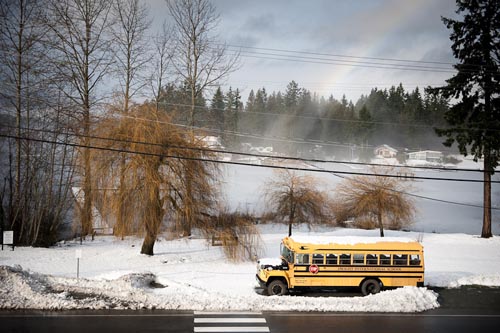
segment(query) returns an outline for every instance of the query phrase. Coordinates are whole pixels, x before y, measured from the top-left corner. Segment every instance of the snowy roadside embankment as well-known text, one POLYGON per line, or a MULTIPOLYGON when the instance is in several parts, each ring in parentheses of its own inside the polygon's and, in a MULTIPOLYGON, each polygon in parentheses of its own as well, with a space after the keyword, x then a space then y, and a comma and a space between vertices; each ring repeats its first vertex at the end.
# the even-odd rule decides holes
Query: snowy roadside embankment
MULTIPOLYGON (((122 240, 102 236, 93 241, 61 243, 51 248, 18 247, 13 251, 9 249, 0 252, 0 309, 136 309, 145 308, 208 311, 320 311, 417 312, 438 307, 437 294, 426 288, 409 287, 386 291, 365 297, 336 297, 335 292, 329 297, 313 297, 306 295, 270 297, 259 294, 255 278, 256 266, 255 262, 233 263, 226 261, 221 247, 211 246, 205 239, 182 239, 170 240, 160 239, 155 245, 155 256, 147 256, 139 254, 142 239, 133 237, 122 240), (75 254, 78 249, 82 254, 80 261, 80 279, 76 279, 77 268, 75 254)), ((500 236, 486 239, 464 234, 421 234, 413 232, 386 231, 388 237, 423 240, 425 258, 425 285, 433 287, 456 287, 473 284, 500 287, 500 236)), ((287 231, 287 227, 282 225, 261 225, 261 258, 278 257, 280 241, 287 231)), ((378 237, 378 230, 332 229, 318 228, 312 231, 302 228, 293 235, 314 237, 321 236, 378 237)))
POLYGON ((399 312, 419 312, 438 307, 437 294, 425 288, 407 287, 383 292, 365 297, 319 297, 279 296, 268 297, 256 294, 247 296, 214 293, 192 286, 164 285, 157 282, 152 273, 131 274, 109 281, 67 278, 58 278, 25 271, 19 266, 14 267, 0 266, 0 309, 36 309, 51 310, 86 309, 154 309, 221 311, 334 311, 399 312))

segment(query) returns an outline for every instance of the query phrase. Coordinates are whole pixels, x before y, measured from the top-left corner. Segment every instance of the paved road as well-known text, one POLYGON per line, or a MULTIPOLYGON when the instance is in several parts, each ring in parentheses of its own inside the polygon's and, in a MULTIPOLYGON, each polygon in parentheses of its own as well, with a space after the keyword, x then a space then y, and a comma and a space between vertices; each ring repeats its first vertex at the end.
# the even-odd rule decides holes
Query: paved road
POLYGON ((417 314, 323 313, 272 312, 256 313, 209 313, 162 311, 65 311, 59 312, 41 311, 0 311, 0 332, 83 332, 201 332, 230 331, 229 327, 237 328, 231 331, 245 331, 241 327, 247 327, 246 331, 260 332, 286 333, 341 332, 397 333, 436 332, 497 332, 500 325, 500 289, 467 287, 467 288, 449 290, 439 289, 441 308, 417 314))

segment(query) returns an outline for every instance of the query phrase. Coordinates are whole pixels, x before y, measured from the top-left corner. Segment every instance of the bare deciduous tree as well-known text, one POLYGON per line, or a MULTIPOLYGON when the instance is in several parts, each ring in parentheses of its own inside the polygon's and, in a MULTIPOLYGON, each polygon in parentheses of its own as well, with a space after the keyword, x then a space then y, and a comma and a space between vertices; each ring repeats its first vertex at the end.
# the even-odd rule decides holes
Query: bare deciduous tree
MULTIPOLYGON (((195 114, 197 101, 206 89, 224 78, 237 68, 238 55, 230 54, 226 46, 217 42, 214 31, 218 23, 219 17, 214 6, 207 0, 167 0, 168 10, 173 19, 174 47, 173 66, 190 93, 190 110, 187 124, 192 127, 195 125, 195 114)), ((192 205, 185 205, 183 226, 187 235, 191 233, 191 225, 195 222, 191 219, 194 215, 192 205)), ((191 193, 195 188, 188 177, 186 181, 188 193, 188 198, 192 197, 191 193)), ((190 176, 192 167, 188 160, 186 176, 190 176)), ((192 142, 196 139, 192 130, 192 142)))
MULTIPOLYGON (((21 213, 22 161, 22 142, 21 138, 28 126, 30 107, 34 100, 34 93, 37 84, 36 73, 41 38, 43 34, 43 29, 40 25, 43 11, 40 9, 41 5, 39 1, 17 0, 0 2, 0 53, 1 57, 0 74, 0 94, 2 107, 15 110, 15 135, 16 135, 14 188, 12 204, 16 206, 17 212, 13 214, 12 221, 17 220, 15 216, 21 213)), ((26 166, 29 152, 25 152, 24 158, 26 166)))
POLYGON ((413 201, 404 192, 409 190, 410 185, 397 178, 389 177, 383 177, 383 175, 391 173, 391 169, 373 169, 372 171, 381 176, 357 176, 347 179, 336 187, 336 192, 337 210, 336 215, 345 218, 350 218, 359 221, 366 222, 366 220, 375 222, 380 231, 380 236, 384 238, 384 225, 392 229, 399 229, 403 226, 411 224, 415 213, 415 209, 413 201))
POLYGON ((172 30, 164 23, 162 27, 162 31, 155 37, 153 42, 154 46, 154 51, 152 57, 153 61, 153 65, 151 70, 150 79, 151 90, 153 97, 153 101, 155 104, 156 110, 159 110, 162 90, 167 79, 166 77, 169 72, 169 66, 171 63, 172 58, 171 41, 172 30))
MULTIPOLYGON (((148 8, 137 0, 113 0, 113 13, 116 17, 116 23, 113 27, 113 38, 116 49, 115 57, 117 61, 115 66, 121 89, 119 96, 123 114, 127 115, 129 111, 129 107, 133 97, 137 95, 146 84, 145 78, 140 76, 141 71, 145 70, 146 64, 149 60, 148 52, 148 40, 146 34, 150 25, 150 21, 148 18, 148 8)), ((125 236, 129 231, 127 226, 131 224, 125 220, 131 217, 126 212, 126 203, 124 200, 118 208, 116 224, 114 229, 115 235, 125 236)), ((124 180, 125 156, 123 154, 120 169, 121 174, 120 180, 124 180)), ((124 191, 126 186, 119 186, 120 191, 124 191)), ((125 198, 125 194, 120 192, 120 197, 125 198)))
POLYGON ((214 6, 207 0, 167 0, 168 10, 174 21, 175 55, 173 59, 173 65, 177 73, 188 87, 191 95, 191 105, 189 119, 189 126, 195 126, 195 112, 196 100, 209 87, 226 77, 237 68, 239 56, 229 52, 226 46, 218 42, 214 33, 219 21, 219 17, 214 6))
POLYGON ((122 202, 126 202, 127 212, 146 235, 140 253, 153 255, 153 247, 163 221, 166 217, 175 223, 184 216, 184 206, 191 205, 194 213, 193 220, 197 222, 197 226, 204 227, 216 204, 217 193, 216 186, 217 165, 210 161, 215 158, 208 152, 193 144, 189 138, 189 133, 171 124, 170 118, 164 113, 158 113, 153 105, 146 105, 131 108, 128 116, 110 114, 109 118, 100 122, 96 129, 96 135, 107 139, 95 140, 93 144, 106 150, 93 150, 93 159, 95 166, 95 187, 110 190, 101 194, 107 197, 102 201, 108 213, 103 215, 115 215, 118 207, 122 202), (196 190, 188 197, 185 180, 187 171, 192 173, 188 176, 196 190), (122 162, 122 151, 128 151, 124 166, 125 174, 115 171, 122 162), (185 164, 189 161, 193 168, 187 169, 185 164), (117 117, 123 118, 120 122, 116 121, 117 117), (125 195, 121 198, 117 193, 121 193, 125 195), (121 191, 117 186, 126 188, 121 191))
POLYGON ((291 171, 285 170, 276 173, 275 178, 265 183, 264 193, 268 204, 273 210, 278 218, 288 223, 289 227, 289 236, 292 236, 292 226, 296 223, 317 224, 328 223, 329 200, 326 194, 318 189, 318 184, 316 179, 310 176, 304 175, 300 175, 291 171))
POLYGON ((0 105, 6 112, 2 121, 2 134, 8 133, 16 139, 12 146, 10 140, 2 139, 2 147, 9 147, 15 158, 5 158, 3 154, 7 153, 4 149, 0 149, 0 160, 9 162, 8 168, 2 168, 0 177, 7 183, 1 184, 4 190, 1 197, 2 227, 14 230, 16 244, 48 246, 57 241, 58 227, 64 219, 69 203, 72 174, 72 150, 55 142, 68 142, 61 127, 67 117, 52 84, 51 68, 47 66, 47 60, 51 53, 46 44, 46 35, 49 28, 46 24, 47 10, 43 3, 37 0, 10 0, 0 2, 0 105))
MULTIPOLYGON (((92 112, 96 107, 99 101, 98 87, 105 75, 109 72, 112 59, 111 54, 111 41, 109 37, 111 20, 109 16, 112 2, 108 0, 52 0, 50 6, 52 19, 50 23, 51 31, 54 37, 51 47, 57 55, 57 66, 58 74, 64 84, 69 84, 62 88, 75 107, 75 130, 80 136, 84 147, 89 147, 92 121, 92 112)), ((80 210, 80 222, 82 235, 89 235, 92 231, 92 177, 89 148, 82 148, 80 154, 83 166, 82 176, 84 199, 83 206, 80 210)))
POLYGON ((147 35, 151 22, 148 16, 148 8, 138 0, 113 0, 113 12, 118 22, 113 27, 113 34, 114 44, 117 50, 115 56, 117 63, 116 67, 121 90, 121 96, 123 99, 123 112, 127 113, 131 99, 139 93, 143 89, 146 84, 145 78, 139 75, 145 68, 150 59, 148 49, 148 40, 147 35))

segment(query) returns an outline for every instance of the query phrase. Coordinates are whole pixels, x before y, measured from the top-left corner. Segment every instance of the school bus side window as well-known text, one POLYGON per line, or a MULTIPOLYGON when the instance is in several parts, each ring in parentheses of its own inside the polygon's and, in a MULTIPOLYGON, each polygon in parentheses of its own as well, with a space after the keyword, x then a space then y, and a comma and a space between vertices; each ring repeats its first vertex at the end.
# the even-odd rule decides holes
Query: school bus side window
POLYGON ((340 257, 340 264, 343 265, 350 265, 351 263, 351 255, 349 254, 341 254, 340 257))
POLYGON ((375 254, 368 254, 366 257, 366 264, 369 265, 377 265, 378 263, 378 256, 375 254))
POLYGON ((338 263, 338 256, 335 254, 327 254, 326 257, 326 264, 329 265, 337 265, 338 263))
POLYGON ((309 254, 297 254, 297 264, 309 264, 309 254))
POLYGON ((393 258, 393 264, 396 265, 407 265, 407 263, 408 255, 404 254, 406 255, 394 255, 393 258))
POLYGON ((364 264, 364 255, 362 254, 354 254, 353 259, 353 264, 360 265, 364 264))
POLYGON ((313 258, 312 263, 315 264, 322 264, 320 265, 324 264, 324 255, 322 254, 313 254, 313 258))
POLYGON ((381 254, 380 257, 380 265, 391 265, 391 256, 388 254, 381 254))
POLYGON ((414 254, 410 255, 410 265, 417 266, 421 265, 420 264, 420 256, 418 255, 412 255, 414 254))

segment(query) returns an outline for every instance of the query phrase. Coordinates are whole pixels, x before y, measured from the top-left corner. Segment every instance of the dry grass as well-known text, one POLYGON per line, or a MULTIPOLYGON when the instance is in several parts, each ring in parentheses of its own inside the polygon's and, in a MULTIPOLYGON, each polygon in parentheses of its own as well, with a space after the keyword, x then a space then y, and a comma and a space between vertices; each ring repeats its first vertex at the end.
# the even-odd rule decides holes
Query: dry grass
POLYGON ((230 213, 223 209, 215 216, 211 220, 209 224, 207 224, 203 230, 205 237, 210 241, 215 239, 220 242, 223 247, 226 257, 230 260, 235 262, 253 260, 262 254, 260 253, 261 245, 261 240, 259 232, 255 224, 255 218, 248 214, 244 214, 237 212, 230 213))

